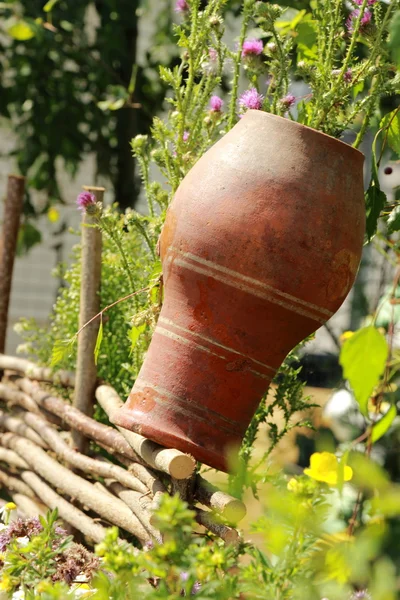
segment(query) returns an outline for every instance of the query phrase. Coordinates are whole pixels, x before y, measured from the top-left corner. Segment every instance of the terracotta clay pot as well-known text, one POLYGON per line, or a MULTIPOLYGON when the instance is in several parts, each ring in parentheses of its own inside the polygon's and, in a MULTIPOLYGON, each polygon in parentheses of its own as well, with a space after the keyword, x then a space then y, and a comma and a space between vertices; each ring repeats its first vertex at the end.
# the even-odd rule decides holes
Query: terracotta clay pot
POLYGON ((365 223, 363 184, 363 154, 333 138, 289 120, 258 111, 248 111, 238 124, 202 157, 183 180, 170 206, 161 238, 161 254, 165 286, 165 301, 146 358, 127 402, 114 416, 114 423, 139 433, 166 446, 189 452, 198 460, 222 470, 227 469, 226 454, 233 447, 237 448, 262 397, 286 355, 294 346, 325 323, 341 305, 353 283, 361 256, 365 223))

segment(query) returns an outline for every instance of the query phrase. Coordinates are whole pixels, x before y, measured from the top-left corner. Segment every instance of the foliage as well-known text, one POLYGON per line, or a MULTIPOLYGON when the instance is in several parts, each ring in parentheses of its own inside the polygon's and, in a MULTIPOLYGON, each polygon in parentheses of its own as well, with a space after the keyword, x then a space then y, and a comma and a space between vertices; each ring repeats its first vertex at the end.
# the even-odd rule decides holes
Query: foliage
MULTIPOLYGON (((2 529, 0 536, 1 552, 1 578, 0 589, 11 593, 17 588, 21 587, 27 599, 36 597, 36 592, 43 588, 44 582, 48 581, 53 584, 58 581, 71 584, 79 574, 83 574, 90 578, 92 574, 98 567, 99 563, 98 559, 82 546, 73 542, 71 536, 67 536, 66 531, 57 525, 57 510, 48 513, 46 518, 41 517, 24 520, 18 519, 2 529)), ((60 590, 64 590, 65 586, 60 585, 60 590)))
MULTIPOLYGON (((394 74, 394 62, 398 57, 398 36, 392 25, 398 21, 399 2, 358 2, 349 10, 345 2, 312 2, 300 10, 249 0, 244 0, 238 47, 230 49, 225 42, 223 12, 225 0, 190 0, 182 3, 181 24, 174 27, 181 53, 179 65, 160 68, 161 79, 169 87, 167 118, 154 118, 151 137, 140 135, 132 139, 132 149, 140 169, 148 206, 147 217, 128 212, 120 217, 113 209, 98 214, 98 225, 105 236, 102 301, 103 333, 98 356, 99 374, 125 395, 136 375, 160 309, 162 294, 156 245, 165 210, 185 174, 211 144, 232 127, 251 102, 259 103, 258 108, 295 120, 337 137, 350 127, 357 131, 353 146, 357 148, 374 119, 378 129, 372 149, 373 164, 371 185, 367 195, 368 238, 373 238, 382 211, 387 219, 396 206, 387 206, 377 172, 387 143, 396 152, 398 113, 377 116, 380 98, 398 91, 398 76, 394 74), (290 88, 294 75, 304 78, 311 92, 303 99, 294 98, 290 88), (252 25, 262 45, 250 43, 257 50, 242 55, 252 25), (225 109, 210 98, 226 88, 225 109), (248 78, 250 96, 241 94, 242 74, 248 78), (154 167, 162 174, 163 184, 151 180, 154 167), (131 297, 105 312, 105 307, 123 296, 131 297), (133 361, 129 356, 128 336, 133 346, 133 361), (144 287, 143 295, 129 296, 144 287)), ((264 545, 241 544, 238 548, 225 547, 218 541, 193 533, 193 514, 176 498, 166 498, 158 514, 165 542, 140 552, 127 542, 119 546, 115 529, 98 548, 106 574, 100 571, 94 583, 93 598, 175 598, 192 594, 200 598, 230 599, 237 598, 321 599, 368 598, 390 600, 396 597, 395 567, 384 551, 389 524, 399 517, 399 490, 372 458, 375 444, 389 436, 398 411, 390 386, 400 363, 393 346, 393 309, 387 333, 376 329, 376 318, 344 343, 340 359, 358 402, 363 431, 360 436, 341 445, 336 454, 316 453, 306 474, 290 478, 274 474, 271 451, 294 425, 309 424, 295 414, 311 406, 303 396, 303 387, 290 355, 277 375, 274 401, 262 402, 245 437, 231 487, 238 496, 249 486, 260 498, 263 513, 253 529, 264 545), (252 450, 261 423, 269 424, 270 447, 261 460, 255 461, 252 450), (283 424, 279 429, 272 417, 275 410, 283 414, 283 424)), ((23 334, 42 363, 49 364, 55 348, 76 338, 79 289, 79 253, 76 261, 66 275, 68 287, 62 289, 53 314, 49 337, 25 324, 23 334)), ((72 366, 75 358, 59 351, 59 366, 72 366)), ((385 238, 398 261, 399 243, 385 238)), ((397 272, 390 299, 394 302, 400 276, 397 272)))
MULTIPOLYGON (((399 512, 399 487, 389 484, 385 476, 369 462, 359 463, 354 455, 353 467, 358 476, 356 487, 369 490, 370 499, 364 510, 363 523, 356 535, 345 531, 347 483, 341 498, 333 483, 329 486, 304 476, 291 478, 272 476, 261 496, 263 515, 253 524, 253 531, 260 543, 242 542, 237 546, 226 545, 211 535, 195 534, 194 514, 178 496, 164 498, 157 512, 158 524, 164 539, 162 544, 150 544, 141 551, 126 541, 118 541, 118 531, 115 527, 108 531, 104 540, 95 548, 100 561, 95 570, 89 561, 85 598, 120 600, 128 598, 171 599, 193 595, 200 599, 229 600, 243 598, 254 600, 267 598, 320 600, 323 596, 333 600, 358 598, 356 590, 369 590, 375 600, 395 600, 394 565, 382 553, 386 530, 386 520, 399 512)), ((58 546, 54 549, 49 540, 53 539, 54 516, 49 514, 41 533, 32 536, 28 545, 23 547, 14 541, 8 544, 4 557, 2 587, 12 591, 18 589, 25 590, 25 599, 74 598, 82 597, 72 580, 54 586, 53 557, 57 557, 58 546), (40 548, 38 556, 28 568, 26 559, 33 548, 40 548), (37 581, 39 571, 41 579, 32 594, 32 581, 37 581)), ((68 541, 62 551, 68 552, 68 541)))
POLYGON ((134 205, 137 200, 140 186, 135 174, 135 163, 129 149, 130 139, 138 133, 147 132, 153 116, 161 110, 166 87, 156 75, 160 64, 171 65, 176 59, 176 47, 171 40, 172 6, 165 1, 153 17, 155 29, 143 38, 144 57, 137 58, 139 28, 151 14, 145 0, 121 3, 110 0, 91 2, 87 0, 48 2, 41 0, 9 0, 0 6, 2 16, 0 50, 0 115, 9 122, 16 137, 16 145, 11 151, 22 174, 27 176, 28 190, 25 206, 25 229, 20 232, 22 252, 41 240, 34 223, 36 215, 47 213, 57 202, 65 202, 60 185, 61 170, 75 177, 85 157, 92 153, 95 160, 96 177, 105 176, 111 181, 115 199, 123 209, 134 205), (41 192, 33 203, 32 190, 41 192))
MULTIPOLYGON (((148 262, 147 250, 141 243, 136 224, 141 218, 132 211, 127 211, 124 216, 112 208, 106 211, 103 220, 109 233, 103 237, 102 268, 101 306, 104 307, 116 301, 116 295, 123 297, 147 287, 155 266, 148 262)), ((75 260, 72 266, 64 272, 62 264, 59 268, 65 279, 65 286, 61 289, 54 307, 50 328, 40 328, 32 320, 23 320, 15 327, 26 340, 21 350, 35 355, 40 362, 49 363, 52 356, 59 368, 74 369, 76 358, 76 347, 74 343, 79 321, 80 271, 80 246, 74 250, 75 260)), ((133 332, 137 331, 138 324, 132 324, 133 314, 141 314, 141 310, 148 306, 148 295, 144 292, 114 307, 103 317, 103 333, 98 358, 98 375, 111 383, 123 397, 127 394, 139 369, 143 352, 149 341, 150 327, 142 331, 141 336, 134 339, 133 332)), ((153 234, 157 238, 157 229, 153 234)))

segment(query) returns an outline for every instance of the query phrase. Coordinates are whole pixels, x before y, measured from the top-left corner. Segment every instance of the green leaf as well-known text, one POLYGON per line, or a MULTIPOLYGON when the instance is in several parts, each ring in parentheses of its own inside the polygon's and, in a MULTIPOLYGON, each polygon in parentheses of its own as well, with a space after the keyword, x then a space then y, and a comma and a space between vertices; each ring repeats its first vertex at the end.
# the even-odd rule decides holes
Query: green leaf
POLYGON ((317 29, 315 21, 309 20, 304 20, 299 23, 297 27, 297 35, 295 39, 295 43, 299 45, 312 51, 314 55, 316 55, 317 41, 317 29))
POLYGON ((124 98, 119 98, 117 99, 112 99, 98 102, 97 105, 102 111, 112 110, 113 111, 119 110, 125 105, 126 101, 124 98))
POLYGON ((59 1, 60 0, 48 0, 48 1, 43 8, 43 11, 47 13, 50 12, 59 1))
POLYGON ((74 342, 76 338, 75 335, 73 338, 66 340, 60 340, 56 341, 53 347, 51 356, 50 367, 54 367, 55 366, 69 356, 70 356, 74 342))
POLYGON ((366 233, 369 242, 375 234, 377 229, 378 220, 383 209, 387 201, 386 195, 373 180, 371 183, 365 195, 366 209, 366 233))
POLYGON ((387 142, 391 149, 395 152, 400 156, 400 111, 397 109, 388 114, 381 120, 380 127, 382 129, 384 129, 384 139, 387 139, 387 142))
POLYGON ((129 332, 128 335, 129 340, 130 338, 131 344, 131 350, 132 352, 137 343, 140 336, 145 330, 147 327, 147 323, 143 323, 143 324, 137 326, 133 326, 129 332))
POLYGON ((382 493, 378 495, 371 499, 371 506, 373 510, 383 514, 384 515, 390 517, 394 517, 400 515, 400 486, 394 484, 392 487, 386 490, 382 493))
POLYGON ((379 421, 376 422, 373 426, 371 437, 372 442, 374 443, 380 439, 389 429, 397 415, 397 410, 395 405, 391 405, 387 412, 381 417, 379 421))
POLYGON ((373 325, 359 330, 350 337, 343 345, 340 355, 340 363, 343 368, 344 377, 348 380, 352 388, 360 410, 364 416, 368 416, 368 400, 384 372, 385 367, 388 354, 388 346, 385 338, 373 325))
POLYGON ((400 206, 396 206, 392 211, 389 216, 387 222, 387 229, 389 234, 391 234, 395 232, 400 230, 400 206))
POLYGON ((26 41, 34 37, 35 33, 29 24, 25 20, 21 20, 7 29, 7 32, 10 36, 19 41, 26 41))
POLYGON ((394 13, 393 17, 389 26, 389 34, 388 45, 391 51, 392 57, 397 66, 400 66, 400 10, 394 13))
POLYGON ((307 13, 305 9, 300 11, 294 8, 290 8, 285 10, 282 16, 278 18, 275 24, 276 28, 284 35, 288 34, 296 29, 307 13))
POLYGON ((360 81, 360 82, 353 86, 352 91, 352 95, 354 99, 364 90, 365 83, 364 81, 360 81))
POLYGON ((97 365, 100 349, 103 338, 103 322, 101 317, 100 319, 100 323, 96 341, 94 352, 94 356, 95 364, 97 365))

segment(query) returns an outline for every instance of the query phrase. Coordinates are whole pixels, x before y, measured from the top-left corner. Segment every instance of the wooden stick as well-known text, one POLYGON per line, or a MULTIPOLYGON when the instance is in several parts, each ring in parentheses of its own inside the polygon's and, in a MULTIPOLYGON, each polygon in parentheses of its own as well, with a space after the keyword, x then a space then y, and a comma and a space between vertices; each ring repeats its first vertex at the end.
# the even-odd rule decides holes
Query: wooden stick
MULTIPOLYGON (((82 216, 81 241, 82 246, 81 255, 80 311, 79 316, 79 326, 80 330, 93 317, 100 312, 101 262, 102 246, 102 236, 101 231, 97 226, 97 218, 84 209, 82 216)), ((79 332, 78 341, 76 377, 73 405, 86 415, 92 416, 94 396, 97 380, 97 368, 94 355, 100 322, 96 319, 79 332)), ((87 448, 87 439, 78 432, 73 432, 73 438, 78 450, 84 452, 87 448)), ((94 194, 97 203, 102 204, 105 188, 83 186, 87 192, 94 194)))
POLYGON ((229 544, 238 544, 240 539, 239 535, 236 529, 227 526, 215 520, 211 513, 204 511, 200 509, 196 508, 195 510, 196 514, 196 521, 200 524, 219 537, 229 544))
POLYGON ((133 460, 140 460, 120 433, 114 428, 100 423, 85 415, 80 411, 61 399, 41 389, 37 383, 25 378, 15 380, 16 385, 30 396, 38 405, 61 418, 64 423, 68 424, 71 428, 80 432, 91 439, 112 448, 121 454, 133 460))
POLYGON ((246 513, 246 507, 244 503, 228 494, 221 491, 199 475, 197 475, 195 489, 195 496, 201 503, 213 509, 222 515, 225 519, 231 523, 237 523, 245 517, 246 513))
MULTIPOLYGON (((151 469, 141 463, 133 462, 123 456, 117 453, 113 455, 120 463, 127 467, 128 471, 138 478, 150 491, 153 496, 167 492, 165 485, 151 469)), ((106 451, 107 447, 105 447, 106 451)))
POLYGON ((97 544, 104 539, 107 530, 59 495, 32 471, 24 471, 22 475, 23 480, 28 484, 50 509, 58 508, 58 513, 60 517, 84 534, 88 538, 97 544))
POLYGON ((28 411, 39 414, 40 411, 36 403, 26 394, 24 392, 13 389, 10 385, 5 385, 4 383, 0 383, 0 399, 7 402, 10 406, 17 405, 23 408, 28 411))
POLYGON ((5 470, 0 468, 0 485, 5 487, 12 492, 18 492, 23 494, 29 497, 34 498, 34 494, 30 488, 20 479, 12 475, 5 470))
POLYGON ((50 368, 37 366, 31 361, 21 358, 0 354, 0 369, 7 369, 23 375, 34 380, 58 384, 68 387, 74 387, 75 383, 75 374, 71 372, 63 370, 53 372, 50 368))
POLYGON ((37 500, 20 493, 11 494, 13 501, 17 506, 17 509, 21 511, 27 517, 45 516, 47 511, 46 506, 37 500))
POLYGON ((17 175, 9 175, 8 180, 6 200, 4 206, 2 234, 0 238, 0 352, 4 354, 8 320, 8 313, 14 262, 17 244, 17 240, 21 215, 22 211, 25 187, 25 178, 17 175))
POLYGON ((143 544, 149 540, 149 535, 137 518, 123 502, 117 498, 113 501, 105 494, 95 488, 94 485, 72 472, 52 458, 40 447, 28 440, 12 434, 6 441, 7 446, 19 454, 29 465, 34 471, 55 487, 70 497, 74 498, 98 514, 109 522, 122 528, 136 536, 143 544))
POLYGON ((47 424, 41 416, 29 413, 24 414, 24 422, 37 432, 51 449, 55 452, 58 457, 64 460, 74 467, 84 472, 103 477, 113 478, 128 488, 138 491, 142 494, 148 491, 146 487, 135 477, 130 473, 124 469, 107 461, 99 460, 81 454, 72 448, 64 441, 56 430, 47 424))
POLYGON ((191 478, 183 480, 177 480, 173 479, 171 480, 172 488, 172 494, 178 494, 181 499, 185 501, 189 504, 193 504, 194 487, 196 478, 194 473, 191 478))
POLYGON ((9 431, 15 433, 28 439, 35 443, 43 448, 47 448, 47 445, 37 433, 33 429, 29 427, 20 419, 16 417, 7 414, 0 410, 0 427, 9 431))
POLYGON ((126 488, 119 483, 106 478, 105 482, 109 489, 128 506, 137 517, 146 529, 157 542, 162 543, 162 538, 161 533, 152 525, 151 520, 152 515, 151 506, 151 502, 145 497, 143 495, 126 488))
MULTIPOLYGON (((118 429, 138 455, 144 459, 147 464, 156 469, 164 472, 176 479, 187 479, 194 471, 196 463, 193 457, 174 449, 166 449, 140 435, 129 431, 118 426, 118 429)), ((124 405, 117 393, 112 387, 105 385, 101 385, 96 390, 96 398, 112 422, 112 414, 124 405)))
POLYGON ((9 466, 25 469, 28 467, 27 463, 15 452, 4 447, 0 446, 0 461, 5 463, 9 466))

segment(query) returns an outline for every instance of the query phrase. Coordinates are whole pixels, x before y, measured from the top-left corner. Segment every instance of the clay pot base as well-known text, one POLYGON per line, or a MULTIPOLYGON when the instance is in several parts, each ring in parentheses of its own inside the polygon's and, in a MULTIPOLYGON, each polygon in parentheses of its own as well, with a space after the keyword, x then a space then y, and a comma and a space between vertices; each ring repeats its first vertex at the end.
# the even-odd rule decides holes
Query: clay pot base
MULTIPOLYGON (((141 435, 167 448, 173 448, 194 456, 196 460, 221 471, 228 472, 228 461, 226 456, 222 447, 215 451, 197 444, 185 437, 183 431, 181 436, 170 432, 166 431, 165 424, 159 428, 150 422, 151 421, 146 414, 124 407, 120 409, 110 418, 111 422, 118 426, 141 435)), ((226 452, 226 455, 231 454, 236 454, 240 444, 240 439, 235 449, 233 446, 226 452)))

